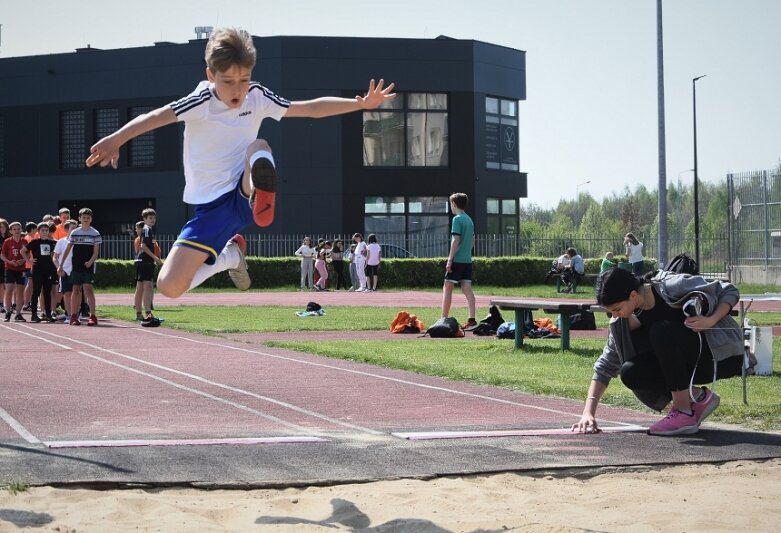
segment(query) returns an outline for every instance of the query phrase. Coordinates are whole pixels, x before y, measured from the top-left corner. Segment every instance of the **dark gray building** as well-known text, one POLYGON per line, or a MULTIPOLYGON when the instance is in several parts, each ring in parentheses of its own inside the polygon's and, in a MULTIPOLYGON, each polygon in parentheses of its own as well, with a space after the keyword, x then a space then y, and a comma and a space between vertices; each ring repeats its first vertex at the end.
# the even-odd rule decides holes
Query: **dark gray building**
MULTIPOLYGON (((467 192, 477 233, 514 233, 517 228, 518 198, 527 196, 526 174, 520 172, 518 140, 518 103, 525 98, 525 52, 472 40, 302 37, 255 37, 259 58, 252 77, 286 99, 301 100, 326 95, 353 96, 366 91, 370 77, 395 82, 399 96, 385 109, 315 120, 297 119, 264 121, 260 135, 270 141, 280 173, 276 222, 268 229, 250 228, 248 232, 283 234, 296 233, 399 232, 409 235, 448 231, 447 195, 455 191, 467 192)), ((84 48, 71 53, 0 59, 0 218, 38 221, 42 215, 67 205, 73 211, 87 205, 95 211, 95 226, 105 234, 128 232, 144 207, 151 206, 159 211, 158 233, 177 233, 192 211, 181 200, 184 181, 181 146, 182 125, 169 126, 144 135, 123 146, 119 169, 87 169, 84 164, 90 145, 137 115, 187 95, 204 78, 204 39, 181 44, 163 42, 147 47, 111 50, 84 48)))

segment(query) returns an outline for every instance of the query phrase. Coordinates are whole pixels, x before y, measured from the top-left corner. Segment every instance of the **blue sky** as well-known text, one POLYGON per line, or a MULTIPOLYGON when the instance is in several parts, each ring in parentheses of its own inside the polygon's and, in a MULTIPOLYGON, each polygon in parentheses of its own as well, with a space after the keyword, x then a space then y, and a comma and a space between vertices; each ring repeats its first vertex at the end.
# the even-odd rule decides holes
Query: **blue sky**
MULTIPOLYGON (((527 100, 520 104, 521 169, 529 174, 529 198, 523 201, 553 208, 561 198, 574 199, 576 190, 598 199, 642 184, 651 190, 658 184, 656 22, 656 0, 465 0, 371 2, 351 0, 321 1, 145 0, 113 2, 37 0, 34 7, 18 1, 0 0, 1 57, 69 52, 78 47, 119 48, 146 46, 160 40, 183 42, 194 37, 194 26, 241 26, 256 35, 300 35, 432 38, 442 34, 461 39, 475 39, 527 51, 527 100)), ((781 0, 663 0, 667 174, 668 183, 691 182, 693 161, 692 106, 692 77, 708 75, 697 83, 698 163, 700 179, 711 182, 723 180, 726 173, 777 167, 781 150, 781 0)))

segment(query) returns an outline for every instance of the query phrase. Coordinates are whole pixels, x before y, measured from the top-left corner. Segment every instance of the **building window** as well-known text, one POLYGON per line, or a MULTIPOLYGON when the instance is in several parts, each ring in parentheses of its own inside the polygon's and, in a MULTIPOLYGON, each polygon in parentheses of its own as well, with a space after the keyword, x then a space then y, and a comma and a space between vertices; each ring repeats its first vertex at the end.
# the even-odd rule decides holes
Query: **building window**
POLYGON ((448 167, 449 157, 448 96, 443 93, 399 93, 395 99, 385 103, 375 111, 363 112, 364 166, 405 167, 448 167))
POLYGON ((119 129, 119 109, 115 108, 106 108, 104 109, 96 109, 94 115, 94 136, 93 143, 109 135, 119 129))
POLYGON ((488 96, 485 100, 485 150, 486 168, 496 170, 519 171, 518 128, 518 105, 517 101, 488 96))
MULTIPOLYGON (((132 139, 128 144, 128 165, 132 168, 149 168, 154 166, 155 162, 155 155, 154 150, 155 142, 154 131, 149 131, 132 139)), ((154 106, 138 106, 131 107, 129 115, 131 120, 154 109, 154 106)))
POLYGON ((392 197, 370 196, 365 198, 364 235, 375 233, 385 242, 403 247, 417 257, 427 257, 447 255, 447 244, 441 237, 449 234, 450 227, 449 204, 448 197, 392 197))
POLYGON ((494 234, 515 235, 518 231, 518 201, 515 199, 510 199, 488 198, 486 202, 486 223, 487 233, 494 234))
POLYGON ((84 169, 87 153, 85 127, 86 123, 84 110, 78 111, 64 111, 60 113, 60 168, 65 169, 84 169))

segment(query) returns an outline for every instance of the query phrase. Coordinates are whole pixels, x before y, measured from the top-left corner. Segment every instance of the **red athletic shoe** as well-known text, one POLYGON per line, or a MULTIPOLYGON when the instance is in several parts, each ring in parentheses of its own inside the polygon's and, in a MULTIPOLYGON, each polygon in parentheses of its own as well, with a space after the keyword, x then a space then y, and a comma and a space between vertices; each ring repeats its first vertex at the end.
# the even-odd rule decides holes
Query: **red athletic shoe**
POLYGON ((74 314, 72 314, 70 318, 69 325, 73 325, 77 326, 81 325, 81 322, 79 320, 78 316, 74 314))
POLYGON ((97 326, 98 324, 98 320, 95 314, 92 314, 88 320, 87 322, 87 326, 97 326))
POLYGON ((249 200, 250 206, 252 208, 254 220, 257 225, 261 227, 268 227, 273 223, 275 207, 275 201, 277 186, 277 176, 275 168, 271 160, 261 157, 254 162, 251 171, 251 175, 253 186, 254 187, 249 200))

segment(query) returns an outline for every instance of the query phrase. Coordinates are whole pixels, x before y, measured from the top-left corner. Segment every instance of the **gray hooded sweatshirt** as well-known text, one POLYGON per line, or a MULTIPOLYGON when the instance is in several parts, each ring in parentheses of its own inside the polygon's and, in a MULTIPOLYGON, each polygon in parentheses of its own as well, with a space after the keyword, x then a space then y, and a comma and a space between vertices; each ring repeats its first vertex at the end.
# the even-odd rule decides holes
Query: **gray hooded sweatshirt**
MULTIPOLYGON (((739 290, 731 283, 719 281, 707 281, 701 276, 659 271, 650 281, 655 290, 667 304, 674 308, 681 308, 692 296, 698 296, 707 303, 708 316, 723 302, 733 307, 739 302, 739 290)), ((625 360, 635 354, 630 334, 628 319, 614 319, 609 323, 609 334, 607 344, 594 365, 593 379, 608 385, 611 379, 617 377, 625 360)), ((742 329, 731 316, 727 315, 718 321, 713 329, 707 329, 702 333, 713 355, 714 364, 727 358, 745 353, 742 329)), ((672 397, 670 391, 661 390, 657 391, 633 391, 638 399, 653 410, 661 411, 669 403, 672 397)))

